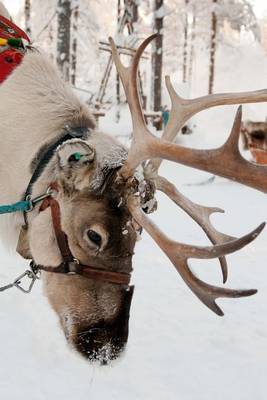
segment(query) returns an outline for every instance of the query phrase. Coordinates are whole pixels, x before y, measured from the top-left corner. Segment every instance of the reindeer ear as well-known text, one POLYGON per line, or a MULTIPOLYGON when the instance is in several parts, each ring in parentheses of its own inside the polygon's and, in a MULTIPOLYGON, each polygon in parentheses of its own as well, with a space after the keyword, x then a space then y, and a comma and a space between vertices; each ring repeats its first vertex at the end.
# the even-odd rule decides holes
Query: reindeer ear
POLYGON ((69 190, 81 190, 89 185, 90 178, 95 170, 96 163, 95 150, 90 146, 83 140, 79 139, 73 139, 64 143, 58 148, 57 153, 57 160, 59 176, 60 180, 64 182, 64 187, 69 190))

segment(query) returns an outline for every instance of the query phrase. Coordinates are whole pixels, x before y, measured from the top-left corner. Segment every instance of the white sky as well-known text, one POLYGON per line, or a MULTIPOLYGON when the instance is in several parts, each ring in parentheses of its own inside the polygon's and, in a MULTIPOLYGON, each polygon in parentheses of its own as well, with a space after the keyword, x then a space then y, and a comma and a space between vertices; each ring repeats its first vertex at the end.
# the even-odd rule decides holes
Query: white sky
MULTIPOLYGON (((267 4, 266 0, 251 0, 250 2, 254 5, 254 9, 257 16, 260 17, 267 13, 267 4)), ((11 14, 16 15, 21 5, 23 4, 24 0, 2 0, 5 5, 11 14)))

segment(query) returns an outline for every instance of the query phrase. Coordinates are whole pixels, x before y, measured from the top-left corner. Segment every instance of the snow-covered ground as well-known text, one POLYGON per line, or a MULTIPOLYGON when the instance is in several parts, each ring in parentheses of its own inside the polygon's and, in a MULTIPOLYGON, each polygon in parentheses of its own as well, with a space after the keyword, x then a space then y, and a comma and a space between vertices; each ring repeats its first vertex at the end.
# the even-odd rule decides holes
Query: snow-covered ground
MULTIPOLYGON (((267 314, 267 229, 256 241, 241 251, 228 257, 230 266, 228 287, 239 288, 258 288, 260 293, 250 298, 219 301, 226 314, 222 319, 213 314, 194 297, 165 256, 145 233, 137 245, 134 266, 133 280, 135 291, 131 312, 129 341, 126 352, 121 359, 105 367, 90 365, 67 346, 56 317, 42 293, 41 284, 37 284, 31 295, 23 295, 15 289, 0 294, 0 355, 0 398, 6 400, 18 400, 23 397, 32 400, 74 399, 81 400, 110 399, 197 400, 253 399, 266 400, 267 314)), ((161 171, 174 182, 191 199, 205 205, 215 205, 223 208, 228 212, 213 216, 213 221, 217 228, 233 235, 241 235, 251 230, 267 217, 267 204, 265 195, 237 184, 218 178, 212 184, 200 186, 190 184, 199 182, 206 178, 207 174, 165 162, 161 171)), ((187 243, 202 244, 208 243, 203 233, 187 216, 163 196, 159 196, 160 209, 153 218, 174 238, 187 243)), ((234 108, 229 108, 222 110, 214 110, 209 124, 207 132, 204 143, 209 139, 215 143, 221 143, 229 130, 234 108)), ((12 257, 1 249, 0 282, 6 283, 23 271, 25 266, 22 260, 12 257)), ((221 285, 221 274, 217 261, 193 262, 193 268, 203 280, 221 285)), ((199 132, 187 138, 187 143, 201 147, 203 135, 199 132)))
MULTIPOLYGON (((242 299, 218 301, 226 314, 222 319, 209 310, 191 293, 166 257, 144 232, 142 240, 137 243, 132 283, 136 286, 131 311, 129 339, 127 349, 121 359, 107 366, 101 367, 89 364, 68 347, 55 315, 42 293, 41 284, 36 285, 31 295, 23 295, 15 289, 0 294, 0 399, 7 400, 62 400, 100 400, 104 399, 129 400, 233 400, 266 400, 267 384, 266 380, 267 364, 267 229, 251 244, 239 252, 229 256, 229 288, 256 288, 260 291, 254 296, 242 299)), ((202 204, 224 208, 227 213, 214 215, 212 219, 217 228, 229 234, 238 236, 250 231, 267 218, 267 204, 266 195, 217 177, 210 185, 196 185, 211 175, 166 162, 162 165, 162 173, 176 184, 181 191, 193 200, 202 204)), ((221 91, 261 89, 267 86, 266 76, 267 60, 259 46, 250 44, 250 49, 244 47, 219 51, 215 89, 221 91)), ((194 118, 196 126, 194 135, 180 139, 183 143, 197 148, 217 146, 222 144, 230 130, 236 107, 224 107, 207 111, 194 118)), ((152 218, 172 237, 183 242, 205 246, 208 241, 198 226, 187 216, 163 196, 159 196, 159 210, 152 218)), ((25 263, 19 258, 0 249, 0 284, 6 284, 25 270, 25 263)), ((219 286, 222 280, 218 261, 194 261, 192 267, 202 279, 219 286)), ((129 120, 124 109, 120 124, 116 126, 113 121, 115 113, 112 109, 105 119, 101 120, 101 129, 122 136, 129 133, 129 120)), ((207 88, 205 62, 193 86, 194 95, 205 94, 207 88)), ((266 104, 245 107, 245 118, 266 118, 266 109, 266 104)))

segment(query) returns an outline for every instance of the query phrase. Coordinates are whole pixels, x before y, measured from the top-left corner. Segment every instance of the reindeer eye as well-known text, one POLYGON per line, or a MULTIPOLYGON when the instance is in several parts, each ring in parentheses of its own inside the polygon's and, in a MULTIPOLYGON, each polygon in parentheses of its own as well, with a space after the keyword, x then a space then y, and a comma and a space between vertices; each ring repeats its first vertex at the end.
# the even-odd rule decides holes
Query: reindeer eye
POLYGON ((87 233, 88 237, 90 240, 91 241, 95 244, 100 247, 101 245, 102 239, 100 235, 96 232, 95 231, 90 229, 87 233))

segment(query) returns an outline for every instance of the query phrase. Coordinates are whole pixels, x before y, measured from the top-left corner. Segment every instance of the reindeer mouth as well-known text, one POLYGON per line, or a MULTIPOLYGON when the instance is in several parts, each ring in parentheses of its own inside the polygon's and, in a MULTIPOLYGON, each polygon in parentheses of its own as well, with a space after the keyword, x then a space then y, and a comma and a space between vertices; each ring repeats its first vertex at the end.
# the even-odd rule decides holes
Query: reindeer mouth
POLYGON ((101 320, 96 324, 90 327, 80 326, 76 327, 76 334, 68 339, 77 351, 90 362, 99 362, 100 365, 106 365, 120 356, 124 349, 127 343, 129 330, 129 326, 130 308, 134 289, 133 285, 124 290, 120 311, 114 320, 110 321, 101 320))

